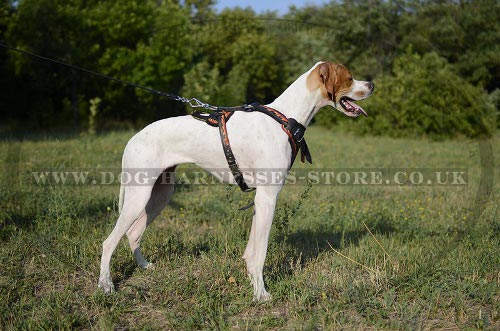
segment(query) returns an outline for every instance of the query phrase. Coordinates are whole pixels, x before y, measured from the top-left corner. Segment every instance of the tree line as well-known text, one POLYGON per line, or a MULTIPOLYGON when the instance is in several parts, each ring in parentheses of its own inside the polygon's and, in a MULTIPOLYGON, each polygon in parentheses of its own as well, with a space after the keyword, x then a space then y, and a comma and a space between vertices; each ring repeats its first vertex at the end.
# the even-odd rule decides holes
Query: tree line
MULTIPOLYGON (((496 128, 500 98, 500 3, 495 0, 458 1, 454 0, 356 0, 334 1, 321 6, 291 7, 283 17, 273 12, 257 14, 249 8, 227 9, 217 13, 212 0, 163 1, 159 0, 118 0, 106 2, 94 0, 2 0, 0 11, 0 40, 5 44, 138 84, 189 97, 195 97, 215 105, 236 105, 248 102, 270 102, 295 79, 319 60, 343 63, 351 69, 356 77, 374 80, 377 86, 374 96, 360 104, 371 114, 367 119, 347 119, 337 112, 322 110, 315 121, 328 126, 337 126, 363 134, 386 134, 394 136, 471 137, 490 135, 496 128)), ((158 96, 68 68, 0 48, 0 132, 14 131, 85 130, 105 130, 127 126, 139 127, 156 119, 183 114, 190 110, 183 105, 158 96)))

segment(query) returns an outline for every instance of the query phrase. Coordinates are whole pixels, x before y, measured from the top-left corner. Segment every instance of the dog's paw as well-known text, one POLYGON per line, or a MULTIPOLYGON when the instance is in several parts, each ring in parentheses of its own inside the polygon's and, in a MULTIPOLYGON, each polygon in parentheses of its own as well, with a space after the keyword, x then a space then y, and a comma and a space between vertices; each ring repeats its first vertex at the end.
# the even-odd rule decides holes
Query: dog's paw
POLYGON ((100 288, 105 292, 103 293, 108 294, 115 291, 114 286, 111 280, 109 279, 100 279, 98 283, 98 288, 100 288))
POLYGON ((144 269, 149 270, 154 270, 155 268, 155 264, 150 262, 147 262, 146 267, 145 265, 144 269))
POLYGON ((155 268, 155 267, 154 263, 148 262, 149 261, 144 261, 140 263, 138 263, 138 265, 141 269, 148 270, 154 270, 155 268))
POLYGON ((264 289, 259 293, 254 295, 253 301, 256 302, 265 302, 270 301, 272 300, 272 296, 264 289))

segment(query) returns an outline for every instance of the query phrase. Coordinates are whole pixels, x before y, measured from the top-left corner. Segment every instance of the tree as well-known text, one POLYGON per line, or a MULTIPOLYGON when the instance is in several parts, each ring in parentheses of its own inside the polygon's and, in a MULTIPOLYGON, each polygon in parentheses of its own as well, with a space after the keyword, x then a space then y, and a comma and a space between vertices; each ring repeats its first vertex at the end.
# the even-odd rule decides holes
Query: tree
MULTIPOLYGON (((22 0, 9 23, 7 38, 8 43, 26 50, 129 81, 175 92, 182 85, 181 72, 190 60, 189 35, 182 38, 164 33, 171 26, 189 20, 189 11, 172 2, 140 1, 119 0, 110 2, 75 0, 68 1, 56 0, 22 0)), ((45 127, 58 125, 67 127, 72 117, 74 128, 79 127, 79 117, 88 115, 88 100, 97 97, 102 97, 103 110, 99 116, 105 116, 109 119, 134 119, 142 118, 149 121, 162 115, 154 109, 165 106, 166 101, 154 99, 151 95, 57 65, 43 62, 17 54, 10 54, 11 62, 16 69, 17 79, 22 82, 25 105, 17 105, 19 114, 30 122, 45 127)), ((178 114, 174 112, 167 115, 178 114)))
POLYGON ((195 57, 197 61, 184 76, 186 83, 183 89, 183 94, 196 97, 203 96, 212 104, 223 105, 236 105, 253 101, 267 102, 273 99, 280 91, 283 86, 277 86, 273 83, 279 80, 280 70, 275 43, 266 32, 263 22, 249 9, 238 9, 226 10, 214 18, 198 22, 192 26, 197 50, 195 57))
POLYGON ((415 11, 407 19, 400 29, 403 36, 400 46, 401 53, 410 45, 418 54, 424 54, 430 52, 435 52, 446 59, 449 63, 453 64, 462 77, 471 83, 485 88, 491 92, 499 85, 500 77, 500 42, 500 27, 498 23, 500 19, 500 2, 493 0, 475 0, 471 1, 431 1, 420 4, 415 4, 415 11))
MULTIPOLYGON (((85 35, 79 10, 81 4, 74 2, 39 0, 27 0, 19 2, 17 9, 11 19, 6 37, 8 44, 36 53, 84 65, 82 57, 84 53, 80 48, 85 42, 85 35)), ((42 127, 52 125, 58 122, 68 122, 70 112, 65 114, 61 110, 60 103, 65 97, 71 100, 74 127, 78 125, 79 112, 77 91, 79 83, 79 77, 78 73, 56 65, 42 62, 17 53, 11 53, 11 60, 19 80, 25 87, 22 91, 24 95, 20 98, 25 104, 18 104, 16 108, 29 122, 36 123, 42 127)))

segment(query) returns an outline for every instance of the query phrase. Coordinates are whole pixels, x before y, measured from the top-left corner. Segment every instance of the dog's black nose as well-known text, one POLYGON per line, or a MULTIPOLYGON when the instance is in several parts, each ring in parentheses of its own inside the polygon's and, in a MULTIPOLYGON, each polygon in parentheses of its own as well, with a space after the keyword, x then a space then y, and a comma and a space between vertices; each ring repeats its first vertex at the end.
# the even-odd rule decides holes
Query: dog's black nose
POLYGON ((370 81, 366 83, 367 87, 371 90, 372 93, 374 90, 375 86, 373 82, 370 81))

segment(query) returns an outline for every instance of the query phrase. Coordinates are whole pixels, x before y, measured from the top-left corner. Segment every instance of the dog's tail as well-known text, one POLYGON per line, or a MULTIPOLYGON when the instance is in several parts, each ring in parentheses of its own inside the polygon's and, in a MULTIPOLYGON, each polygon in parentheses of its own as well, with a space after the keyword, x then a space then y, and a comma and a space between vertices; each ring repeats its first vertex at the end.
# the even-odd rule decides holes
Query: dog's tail
POLYGON ((125 186, 122 182, 120 185, 119 202, 118 209, 119 207, 119 213, 121 213, 123 205, 125 190, 125 186))

